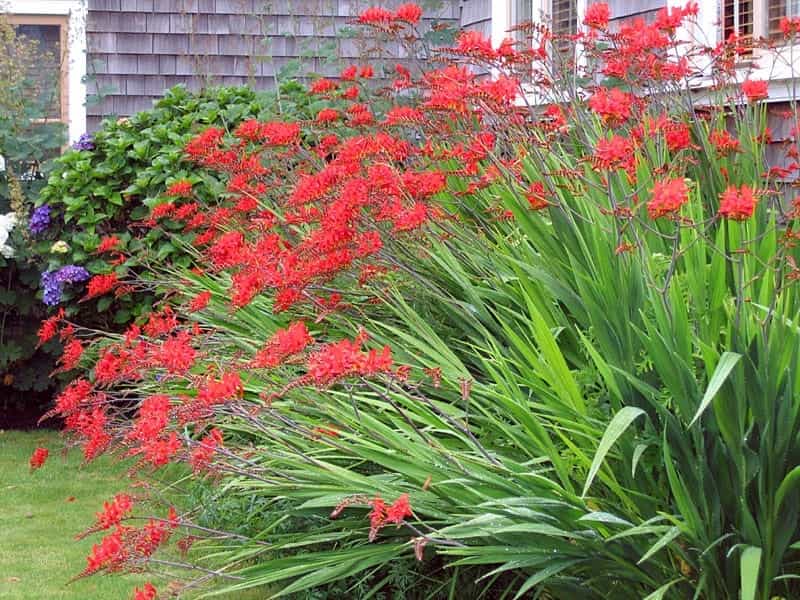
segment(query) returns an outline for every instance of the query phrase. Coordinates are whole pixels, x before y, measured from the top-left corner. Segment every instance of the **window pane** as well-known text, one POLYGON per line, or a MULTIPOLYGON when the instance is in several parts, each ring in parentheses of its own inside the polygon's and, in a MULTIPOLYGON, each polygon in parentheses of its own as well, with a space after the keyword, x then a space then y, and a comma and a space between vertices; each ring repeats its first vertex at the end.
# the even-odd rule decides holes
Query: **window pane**
POLYGON ((800 0, 769 0, 767 13, 768 25, 768 33, 770 38, 782 38, 783 34, 780 30, 780 22, 783 17, 800 17, 800 0))
POLYGON ((38 103, 41 108, 42 117, 46 117, 61 120, 61 62, 62 58, 61 37, 61 26, 49 24, 19 24, 14 27, 18 35, 28 40, 35 41, 36 56, 24 58, 23 64, 27 65, 27 75, 32 85, 30 92, 31 101, 38 103))

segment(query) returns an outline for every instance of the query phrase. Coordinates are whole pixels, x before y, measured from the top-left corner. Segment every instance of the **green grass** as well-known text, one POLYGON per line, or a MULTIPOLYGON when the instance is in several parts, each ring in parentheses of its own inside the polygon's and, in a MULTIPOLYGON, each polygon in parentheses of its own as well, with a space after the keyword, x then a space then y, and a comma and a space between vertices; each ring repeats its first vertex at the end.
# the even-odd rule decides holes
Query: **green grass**
MULTIPOLYGON (((60 451, 63 444, 57 432, 45 430, 29 432, 7 431, 0 430, 0 581, 0 600, 126 600, 132 597, 132 590, 149 579, 161 590, 166 588, 166 583, 154 576, 121 574, 83 578, 67 585, 68 581, 84 568, 91 548, 102 537, 97 534, 80 541, 74 539, 74 535, 89 527, 104 502, 127 487, 126 465, 105 456, 84 467, 79 451, 71 451, 65 460, 60 451), (37 446, 50 448, 50 458, 42 469, 30 474, 28 462, 31 454, 37 446)), ((268 597, 268 593, 263 589, 235 595, 218 596, 222 600, 253 600, 268 597)))
POLYGON ((46 599, 51 600, 113 600, 130 598, 134 587, 147 580, 146 575, 97 576, 66 583, 86 566, 85 558, 100 537, 96 535, 80 541, 74 541, 74 535, 91 525, 94 515, 111 496, 125 488, 125 466, 105 456, 82 468, 80 452, 72 451, 65 459, 61 454, 62 443, 56 432, 43 430, 31 432, 0 431, 0 529, 2 536, 0 547, 0 600, 46 599), (48 447, 51 452, 49 460, 42 469, 30 474, 28 462, 30 456, 36 446, 48 447))

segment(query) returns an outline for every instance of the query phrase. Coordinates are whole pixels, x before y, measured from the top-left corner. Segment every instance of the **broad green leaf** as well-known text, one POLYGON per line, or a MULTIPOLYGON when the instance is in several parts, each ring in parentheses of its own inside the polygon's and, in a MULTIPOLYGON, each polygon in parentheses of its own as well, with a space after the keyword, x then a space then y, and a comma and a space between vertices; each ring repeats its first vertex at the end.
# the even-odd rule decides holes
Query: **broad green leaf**
POLYGON ((760 547, 748 546, 743 550, 740 561, 741 600, 755 600, 762 551, 760 547))
POLYGON ((697 411, 689 425, 690 427, 697 421, 713 399, 727 378, 730 373, 741 357, 741 355, 730 352, 724 352, 721 356, 716 368, 709 382, 708 386, 699 406, 697 411))
POLYGON ((653 592, 644 598, 643 600, 661 600, 669 589, 676 583, 682 580, 681 578, 677 578, 661 586, 653 592))
POLYGON ((775 506, 776 514, 780 509, 787 492, 789 493, 800 484, 800 466, 796 466, 786 475, 778 488, 776 495, 775 506))
POLYGON ((601 439, 595 456, 591 465, 589 473, 583 490, 582 497, 586 497, 585 496, 604 460, 607 454, 615 442, 625 431, 638 416, 645 414, 644 411, 636 407, 630 406, 626 406, 617 413, 607 427, 601 439))
POLYGON ((678 527, 671 527, 637 562, 637 564, 641 564, 647 560, 679 536, 681 532, 678 527))

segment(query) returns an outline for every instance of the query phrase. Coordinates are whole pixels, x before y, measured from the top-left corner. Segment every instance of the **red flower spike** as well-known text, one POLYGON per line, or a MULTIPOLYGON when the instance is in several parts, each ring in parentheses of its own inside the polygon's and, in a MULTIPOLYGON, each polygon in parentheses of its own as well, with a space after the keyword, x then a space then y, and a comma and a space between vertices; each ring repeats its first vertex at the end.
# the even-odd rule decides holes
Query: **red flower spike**
POLYGON ((63 308, 58 311, 58 313, 42 321, 41 325, 37 333, 39 341, 37 347, 40 346, 56 336, 58 332, 58 326, 60 322, 64 317, 64 310, 63 308))
POLYGON ((168 187, 165 193, 165 195, 173 197, 184 197, 182 198, 190 197, 192 193, 192 183, 187 180, 179 180, 168 187))
POLYGON ((95 249, 95 253, 99 254, 116 250, 118 249, 122 242, 116 235, 112 235, 110 236, 106 236, 102 238, 97 248, 95 249))
POLYGON ((607 28, 611 14, 608 4, 604 2, 600 2, 589 5, 586 9, 583 23, 593 29, 603 30, 607 28))
POLYGON ((110 273, 108 274, 94 275, 89 281, 87 285, 87 292, 83 299, 84 301, 90 299, 103 295, 113 290, 118 283, 118 279, 116 273, 110 273))
POLYGON ((372 509, 368 515, 370 522, 370 528, 368 538, 370 542, 373 542, 376 538, 379 531, 385 523, 386 519, 386 505, 379 495, 377 496, 369 502, 372 509))
POLYGON ((396 10, 394 17, 397 20, 406 22, 415 26, 419 22, 423 14, 423 9, 418 5, 414 3, 408 3, 400 5, 396 10))
POLYGON ((738 190, 735 186, 729 186, 722 194, 720 200, 719 215, 728 219, 740 221, 748 219, 753 215, 757 201, 752 188, 746 185, 742 185, 738 190))
POLYGON ((31 472, 42 467, 45 463, 49 455, 49 449, 41 447, 37 447, 33 452, 31 456, 29 462, 31 472))
POLYGON ((688 200, 688 190, 686 185, 686 181, 682 178, 675 178, 663 181, 655 182, 652 192, 652 197, 647 206, 648 213, 651 219, 656 219, 671 214, 675 214, 688 200))
POLYGON ((155 600, 157 596, 157 590, 150 582, 146 582, 142 589, 137 588, 136 587, 134 591, 133 600, 155 600))
POLYGON ((381 27, 389 27, 396 16, 391 11, 378 7, 371 7, 362 12, 358 17, 356 21, 360 24, 381 27))
POLYGON ((188 307, 188 310, 193 313, 199 312, 207 307, 210 301, 211 297, 211 291, 204 291, 199 293, 193 298, 188 307))
POLYGON ((741 86, 742 92, 750 103, 755 102, 769 97, 768 89, 768 82, 760 80, 745 80, 741 86))
POLYGON ((409 494, 405 493, 398 497, 386 510, 386 515, 385 519, 387 523, 393 523, 399 525, 404 521, 405 517, 409 517, 413 515, 409 500, 409 494))

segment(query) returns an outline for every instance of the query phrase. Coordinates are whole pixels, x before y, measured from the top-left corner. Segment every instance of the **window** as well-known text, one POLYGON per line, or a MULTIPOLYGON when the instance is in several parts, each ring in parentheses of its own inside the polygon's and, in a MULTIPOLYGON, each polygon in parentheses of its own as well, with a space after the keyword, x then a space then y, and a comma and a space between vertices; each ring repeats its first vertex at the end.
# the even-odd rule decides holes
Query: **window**
POLYGON ((577 32, 577 0, 551 0, 550 13, 550 18, 551 28, 554 34, 559 35, 570 35, 577 32))
POLYGON ((0 0, 0 8, 19 34, 38 41, 39 47, 46 59, 42 60, 35 74, 35 79, 40 85, 42 91, 49 91, 51 100, 48 104, 47 121, 59 120, 67 125, 69 142, 76 141, 86 130, 86 86, 84 80, 86 73, 86 36, 87 0, 0 0))
POLYGON ((66 16, 33 16, 11 15, 7 19, 13 25, 17 35, 36 42, 36 54, 34 66, 27 75, 34 84, 34 89, 31 90, 31 102, 41 103, 43 121, 60 121, 68 126, 69 122, 68 72, 67 38, 68 20, 66 16))
POLYGON ((783 35, 779 26, 782 17, 800 17, 800 0, 722 0, 722 34, 725 40, 732 34, 736 33, 746 39, 766 37, 775 40, 781 39, 783 35))
POLYGON ((769 38, 774 39, 778 39, 783 38, 783 34, 780 29, 780 22, 783 17, 800 17, 800 0, 772 0, 768 2, 767 11, 767 33, 769 38))
POLYGON ((569 35, 577 32, 579 3, 584 5, 587 0, 513 0, 511 14, 511 26, 531 21, 536 22, 544 22, 549 24, 551 31, 558 35, 569 35))

